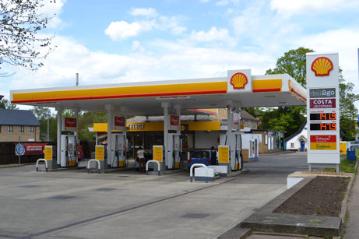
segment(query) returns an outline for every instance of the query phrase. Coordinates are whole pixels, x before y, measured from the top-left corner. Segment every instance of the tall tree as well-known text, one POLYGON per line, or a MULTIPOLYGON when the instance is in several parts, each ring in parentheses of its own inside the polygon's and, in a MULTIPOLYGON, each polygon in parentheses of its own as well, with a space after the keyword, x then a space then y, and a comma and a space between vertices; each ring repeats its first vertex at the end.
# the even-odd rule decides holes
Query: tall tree
POLYGON ((313 52, 313 50, 307 48, 299 47, 301 48, 294 49, 284 53, 284 55, 279 58, 276 63, 276 67, 272 69, 267 70, 265 74, 287 74, 294 78, 299 83, 304 86, 306 85, 306 54, 310 52, 313 52))
POLYGON ((354 84, 346 82, 340 73, 340 82, 339 86, 340 90, 340 131, 341 139, 345 141, 350 141, 355 140, 356 133, 356 122, 358 114, 358 110, 356 108, 354 104, 355 101, 359 100, 359 95, 353 92, 354 84))
POLYGON ((43 65, 41 58, 45 56, 50 45, 50 38, 39 35, 40 31, 47 27, 48 18, 39 13, 44 5, 44 0, 0 0, 0 67, 4 63, 26 67, 34 70, 43 65), (45 54, 41 54, 41 52, 45 52, 45 54))
POLYGON ((17 109, 17 106, 14 104, 13 104, 6 99, 5 98, 1 98, 3 99, 0 99, 0 109, 4 109, 13 110, 17 109))
POLYGON ((56 132, 56 128, 55 130, 52 131, 51 129, 51 120, 52 118, 50 108, 46 107, 39 106, 35 106, 32 110, 38 120, 39 120, 40 124, 40 139, 44 141, 50 141, 51 137, 52 138, 50 134, 52 132, 56 132))
MULTIPOLYGON (((292 106, 290 107, 281 107, 269 109, 262 110, 258 109, 262 112, 257 111, 257 115, 262 121, 261 128, 266 129, 283 132, 286 138, 296 132, 304 125, 306 120, 305 115, 305 106, 292 106)), ((296 49, 290 50, 287 52, 277 60, 275 68, 266 70, 266 74, 287 74, 294 78, 299 83, 304 86, 306 85, 306 53, 313 52, 311 49, 301 47, 296 49)))

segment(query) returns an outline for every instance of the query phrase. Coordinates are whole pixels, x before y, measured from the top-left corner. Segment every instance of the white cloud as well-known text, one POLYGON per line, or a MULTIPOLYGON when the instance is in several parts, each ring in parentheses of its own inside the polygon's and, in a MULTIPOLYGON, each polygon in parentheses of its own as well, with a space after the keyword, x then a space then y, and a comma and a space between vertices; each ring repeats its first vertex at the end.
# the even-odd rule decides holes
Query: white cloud
POLYGON ((136 36, 143 32, 151 30, 153 28, 153 24, 151 21, 135 22, 130 23, 125 21, 114 21, 109 24, 109 25, 105 30, 105 34, 110 37, 114 41, 136 36))
POLYGON ((60 17, 63 7, 66 2, 66 0, 58 0, 54 1, 44 1, 43 3, 44 5, 43 6, 39 12, 40 15, 43 15, 49 18, 48 24, 47 27, 50 28, 57 28, 63 24, 63 22, 61 18, 60 17))
POLYGON ((345 79, 358 85, 358 65, 357 52, 359 40, 359 28, 345 28, 341 29, 337 29, 319 33, 303 37, 297 41, 297 44, 314 50, 321 53, 328 53, 339 52, 339 65, 343 71, 343 75, 345 79))
POLYGON ((271 57, 267 55, 250 52, 243 52, 233 51, 229 49, 198 47, 183 44, 183 42, 175 42, 159 40, 150 43, 149 48, 158 50, 155 52, 147 52, 143 50, 144 46, 138 41, 133 41, 133 51, 126 55, 108 53, 99 51, 92 51, 83 45, 69 38, 63 37, 56 37, 54 44, 59 45, 50 56, 47 58, 43 67, 34 72, 19 68, 15 75, 10 78, 6 85, 1 85, 6 93, 10 90, 32 88, 37 88, 67 86, 73 86, 75 82, 75 73, 80 72, 80 85, 97 84, 109 84, 123 82, 139 81, 180 79, 202 77, 225 76, 228 69, 241 68, 252 68, 254 74, 260 74, 271 65, 272 61, 271 57))
POLYGON ((277 11, 282 14, 289 15, 301 13, 309 13, 312 11, 322 11, 320 12, 329 11, 336 11, 340 9, 346 8, 359 7, 359 2, 356 0, 271 0, 271 9, 277 11))
POLYGON ((133 8, 130 12, 131 15, 134 16, 151 17, 155 17, 157 14, 157 10, 153 8, 133 8))
POLYGON ((191 34, 190 38, 195 41, 204 42, 219 41, 217 40, 223 41, 227 40, 229 37, 228 30, 223 28, 220 28, 212 27, 207 31, 195 31, 191 34))
MULTIPOLYGON (((174 16, 169 17, 167 16, 160 16, 156 14, 150 19, 147 18, 141 21, 128 22, 126 21, 112 21, 105 30, 105 34, 115 41, 137 36, 144 32, 150 31, 152 30, 167 31, 175 35, 181 34, 186 31, 186 27, 181 24, 181 18, 174 16)), ((130 12, 138 16, 144 16, 151 11, 147 9, 139 8, 138 9, 134 9, 130 12)))

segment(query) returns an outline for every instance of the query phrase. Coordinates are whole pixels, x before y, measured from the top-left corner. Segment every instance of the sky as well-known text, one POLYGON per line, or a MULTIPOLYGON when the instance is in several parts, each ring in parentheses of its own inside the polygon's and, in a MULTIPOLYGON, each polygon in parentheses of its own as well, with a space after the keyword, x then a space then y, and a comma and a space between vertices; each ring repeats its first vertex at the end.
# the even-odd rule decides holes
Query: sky
MULTIPOLYGON (((5 75, 0 78, 0 94, 9 97, 9 90, 69 86, 75 85, 75 72, 80 73, 80 85, 105 84, 139 81, 164 80, 225 76, 230 69, 251 69, 254 75, 264 74, 267 69, 275 67, 276 60, 286 51, 300 47, 307 47, 319 53, 329 53, 338 52, 340 65, 345 79, 358 85, 358 67, 357 50, 359 46, 359 0, 353 0, 160 0, 54 0, 44 0, 46 4, 43 13, 51 17, 47 30, 43 34, 53 37, 53 48, 47 58, 43 60, 44 66, 35 72, 19 67, 3 66, 1 70, 5 75)), ((355 86, 355 91, 359 94, 359 87, 355 86)))

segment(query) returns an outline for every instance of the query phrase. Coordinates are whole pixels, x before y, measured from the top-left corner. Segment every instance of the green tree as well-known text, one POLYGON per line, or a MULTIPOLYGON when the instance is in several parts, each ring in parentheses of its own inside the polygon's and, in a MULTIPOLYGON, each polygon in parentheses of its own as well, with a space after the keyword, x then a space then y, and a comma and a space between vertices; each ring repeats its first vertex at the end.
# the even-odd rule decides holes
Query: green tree
POLYGON ((307 48, 299 47, 301 48, 294 49, 284 53, 284 55, 279 58, 276 63, 276 67, 272 69, 268 69, 265 74, 287 74, 294 78, 299 83, 304 86, 306 85, 306 54, 314 51, 312 50, 307 48))
POLYGON ((340 82, 339 86, 340 90, 340 131, 341 139, 345 141, 350 141, 355 140, 356 132, 356 122, 358 111, 353 103, 359 99, 359 95, 354 93, 353 94, 354 83, 349 83, 345 81, 340 73, 340 82))
MULTIPOLYGON (((290 136, 296 132, 304 125, 306 120, 305 113, 305 106, 292 106, 290 107, 280 107, 268 109, 264 108, 258 108, 254 110, 261 121, 261 128, 270 130, 283 132, 285 137, 290 136)), ((313 51, 309 49, 301 47, 300 48, 294 49, 284 53, 284 55, 279 58, 276 63, 276 67, 266 71, 266 74, 287 74, 294 78, 299 83, 304 86, 306 85, 306 54, 313 51)))
POLYGON ((40 13, 44 5, 44 1, 40 0, 0 0, 0 64, 6 63, 12 65, 17 65, 29 68, 34 70, 42 66, 41 58, 47 55, 40 52, 49 52, 43 49, 48 49, 50 45, 50 38, 39 35, 40 31, 46 28, 48 21, 47 17, 40 13))
POLYGON ((40 139, 43 141, 50 141, 51 137, 51 132, 56 132, 56 128, 54 131, 51 127, 51 119, 52 117, 50 108, 46 107, 39 106, 35 106, 32 110, 38 120, 39 120, 40 124, 40 139))
POLYGON ((6 99, 4 98, 3 97, 0 101, 0 109, 4 109, 13 110, 17 109, 17 106, 14 104, 13 104, 6 99))

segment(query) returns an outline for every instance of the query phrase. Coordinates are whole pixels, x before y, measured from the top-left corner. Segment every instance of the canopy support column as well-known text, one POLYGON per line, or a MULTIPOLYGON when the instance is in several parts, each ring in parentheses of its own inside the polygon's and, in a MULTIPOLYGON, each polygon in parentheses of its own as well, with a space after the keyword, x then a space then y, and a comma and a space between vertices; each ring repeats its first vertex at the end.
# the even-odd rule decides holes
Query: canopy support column
POLYGON ((164 155, 165 169, 168 165, 168 159, 169 161, 168 153, 169 149, 168 148, 168 139, 169 121, 169 103, 167 102, 162 102, 161 107, 162 105, 163 111, 164 119, 163 117, 164 123, 163 122, 164 127, 163 131, 164 141, 164 155))
POLYGON ((57 117, 56 115, 57 121, 57 153, 57 157, 56 164, 59 165, 61 164, 61 141, 62 125, 63 125, 62 121, 62 117, 63 109, 61 108, 56 108, 57 112, 57 117))
POLYGON ((107 157, 105 157, 104 164, 102 168, 102 172, 104 173, 106 168, 107 168, 109 163, 114 159, 110 157, 112 156, 111 152, 112 138, 113 120, 113 109, 112 105, 106 105, 105 108, 107 112, 107 123, 108 127, 107 132, 107 157))
POLYGON ((181 160, 182 149, 181 124, 181 106, 180 104, 176 104, 175 107, 176 113, 178 117, 178 126, 176 132, 177 136, 176 134, 174 145, 175 143, 174 151, 175 149, 175 159, 174 157, 175 163, 175 169, 179 169, 181 160))

